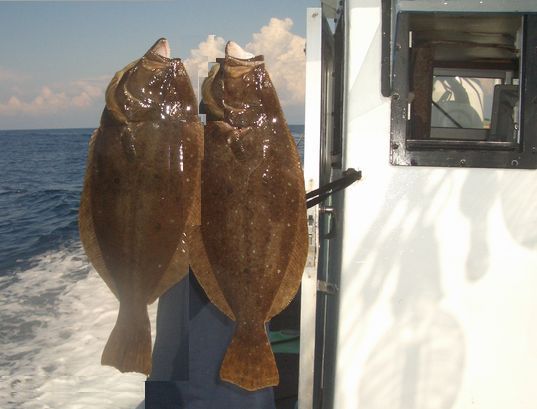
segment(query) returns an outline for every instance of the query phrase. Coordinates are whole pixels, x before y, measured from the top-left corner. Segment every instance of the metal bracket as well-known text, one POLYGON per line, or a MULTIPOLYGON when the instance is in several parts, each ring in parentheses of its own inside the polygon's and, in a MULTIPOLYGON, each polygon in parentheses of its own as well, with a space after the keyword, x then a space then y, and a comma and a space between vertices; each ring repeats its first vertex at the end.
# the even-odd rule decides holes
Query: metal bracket
POLYGON ((317 283, 317 288, 318 292, 324 293, 330 295, 335 295, 339 290, 337 286, 335 284, 320 280, 318 280, 317 283))
POLYGON ((325 215, 330 218, 330 225, 329 229, 327 233, 320 234, 320 238, 328 240, 336 238, 337 222, 337 213, 333 207, 324 207, 324 206, 319 208, 319 212, 321 215, 325 215))
POLYGON ((318 238, 317 234, 318 224, 317 220, 314 216, 314 214, 308 214, 308 254, 306 263, 306 267, 316 267, 317 265, 318 238))

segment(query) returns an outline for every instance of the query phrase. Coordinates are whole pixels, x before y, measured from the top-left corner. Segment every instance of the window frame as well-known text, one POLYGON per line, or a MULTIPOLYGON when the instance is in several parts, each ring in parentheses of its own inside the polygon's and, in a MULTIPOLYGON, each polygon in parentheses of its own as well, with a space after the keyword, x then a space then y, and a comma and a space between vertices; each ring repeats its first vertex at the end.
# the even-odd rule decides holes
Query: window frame
MULTIPOLYGON (((523 37, 520 61, 519 85, 520 95, 520 127, 519 142, 456 140, 411 139, 408 120, 410 76, 409 17, 413 12, 401 12, 397 14, 395 42, 393 49, 392 72, 390 154, 391 165, 416 166, 497 168, 537 169, 537 14, 511 13, 522 17, 523 37)), ((471 14, 482 15, 478 13, 471 14)))

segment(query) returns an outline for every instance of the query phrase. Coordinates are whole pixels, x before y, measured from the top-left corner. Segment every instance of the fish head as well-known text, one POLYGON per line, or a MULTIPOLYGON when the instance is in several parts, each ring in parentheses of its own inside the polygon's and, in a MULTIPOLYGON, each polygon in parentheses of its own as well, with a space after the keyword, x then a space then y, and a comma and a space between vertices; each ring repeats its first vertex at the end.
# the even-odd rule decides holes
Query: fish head
POLYGON ((161 38, 139 59, 128 65, 114 76, 106 91, 106 109, 109 113, 106 117, 122 123, 129 121, 139 121, 171 119, 184 120, 194 119, 198 112, 196 99, 187 73, 181 60, 177 58, 170 58, 170 48, 167 39, 161 38))
POLYGON ((230 41, 226 46, 225 58, 217 59, 217 63, 212 68, 207 78, 204 82, 202 92, 204 101, 208 115, 208 120, 222 120, 235 127, 260 126, 268 121, 281 116, 281 108, 273 85, 265 68, 263 55, 256 56, 243 50, 238 44, 230 41))

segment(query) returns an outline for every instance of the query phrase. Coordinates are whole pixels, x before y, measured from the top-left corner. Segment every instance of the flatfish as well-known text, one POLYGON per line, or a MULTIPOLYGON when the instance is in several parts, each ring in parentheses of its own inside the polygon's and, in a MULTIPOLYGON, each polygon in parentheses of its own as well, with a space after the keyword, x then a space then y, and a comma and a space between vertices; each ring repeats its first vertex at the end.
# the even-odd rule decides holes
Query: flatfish
POLYGON ((305 196, 303 174, 295 144, 284 118, 276 92, 265 68, 263 56, 254 56, 243 51, 237 44, 231 42, 226 45, 226 55, 212 69, 203 86, 203 95, 208 120, 205 131, 201 202, 202 226, 193 230, 192 249, 192 269, 211 301, 230 318, 236 321, 235 333, 222 362, 220 373, 222 379, 248 390, 254 390, 278 384, 279 376, 266 331, 266 323, 290 303, 299 286, 307 254, 307 230, 305 196))
POLYGON ((200 203, 201 163, 203 152, 203 127, 198 118, 196 99, 188 76, 180 59, 171 59, 167 39, 159 39, 142 58, 130 64, 114 76, 106 91, 106 106, 102 114, 100 126, 91 137, 79 216, 79 226, 82 243, 91 263, 120 302, 118 318, 102 354, 102 364, 113 366, 123 372, 138 372, 149 374, 151 370, 151 333, 146 305, 153 302, 165 291, 184 277, 189 266, 188 239, 189 230, 200 223, 200 203))

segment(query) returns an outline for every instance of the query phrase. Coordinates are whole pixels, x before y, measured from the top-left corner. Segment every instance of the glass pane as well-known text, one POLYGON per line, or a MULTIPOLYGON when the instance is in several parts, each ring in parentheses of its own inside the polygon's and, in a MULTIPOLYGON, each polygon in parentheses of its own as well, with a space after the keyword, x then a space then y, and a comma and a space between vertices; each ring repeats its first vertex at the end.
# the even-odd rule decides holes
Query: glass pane
POLYGON ((481 78, 450 76, 433 76, 433 83, 431 122, 431 127, 448 128, 479 129, 489 129, 491 124, 492 111, 494 92, 494 87, 499 84, 502 84, 502 80, 498 78, 481 78))

